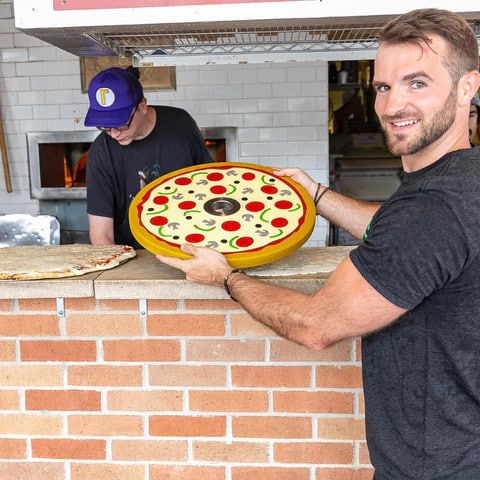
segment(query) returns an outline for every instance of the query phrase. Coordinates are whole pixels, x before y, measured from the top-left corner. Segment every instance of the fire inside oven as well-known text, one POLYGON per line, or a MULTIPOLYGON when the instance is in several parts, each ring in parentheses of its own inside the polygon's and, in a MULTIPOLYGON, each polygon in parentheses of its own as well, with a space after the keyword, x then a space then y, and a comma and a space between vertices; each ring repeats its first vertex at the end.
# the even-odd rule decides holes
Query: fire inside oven
POLYGON ((205 144, 212 158, 216 162, 223 162, 227 161, 226 154, 226 138, 219 138, 217 139, 205 139, 205 144))
POLYGON ((45 188, 54 187, 66 188, 77 187, 85 187, 85 173, 86 165, 90 143, 83 142, 77 143, 47 143, 39 145, 39 163, 41 187, 45 188))

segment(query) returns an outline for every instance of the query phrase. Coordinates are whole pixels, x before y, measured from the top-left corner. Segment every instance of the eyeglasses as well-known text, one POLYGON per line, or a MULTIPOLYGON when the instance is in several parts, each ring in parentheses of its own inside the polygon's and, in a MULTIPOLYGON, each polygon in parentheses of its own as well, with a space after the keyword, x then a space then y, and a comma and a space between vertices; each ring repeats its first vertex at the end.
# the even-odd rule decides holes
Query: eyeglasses
POLYGON ((121 132, 125 131, 129 129, 134 117, 140 102, 138 102, 135 106, 129 118, 129 119, 125 125, 118 127, 105 127, 97 126, 96 128, 101 131, 103 132, 110 133, 111 130, 114 129, 121 132))

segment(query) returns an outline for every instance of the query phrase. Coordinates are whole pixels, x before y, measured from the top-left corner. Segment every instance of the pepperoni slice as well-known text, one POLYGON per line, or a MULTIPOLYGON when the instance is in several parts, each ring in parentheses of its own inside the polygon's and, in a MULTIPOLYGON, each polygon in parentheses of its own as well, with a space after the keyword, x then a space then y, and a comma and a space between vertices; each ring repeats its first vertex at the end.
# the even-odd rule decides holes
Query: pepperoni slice
POLYGON ((293 207, 293 203, 287 200, 280 200, 275 203, 275 207, 279 209, 286 210, 287 210, 293 207))
POLYGON ((169 199, 167 196, 159 195, 158 195, 153 198, 153 203, 157 205, 163 205, 167 203, 168 203, 169 199))
POLYGON ((211 186, 210 190, 212 194, 221 195, 227 192, 227 188, 221 185, 217 185, 212 187, 211 186))
POLYGON ((224 175, 222 173, 218 172, 213 172, 209 174, 208 174, 206 178, 210 181, 219 181, 223 179, 224 177, 224 175))
POLYGON ((196 207, 196 203, 192 201, 183 201, 178 204, 178 208, 182 209, 183 210, 190 210, 196 207))
POLYGON ((241 227, 240 223, 236 221, 226 221, 222 223, 221 227, 226 231, 236 231, 240 229, 241 227))
POLYGON ((255 174, 251 172, 247 172, 243 174, 242 177, 243 180, 250 181, 255 179, 255 174))
POLYGON ((242 247, 242 248, 251 246, 254 242, 253 238, 249 237, 239 237, 235 242, 238 247, 242 247))
POLYGON ((175 184, 185 186, 185 185, 189 185, 192 181, 190 178, 186 177, 180 177, 176 179, 175 180, 175 184))
POLYGON ((258 212, 264 209, 266 207, 265 206, 262 202, 256 201, 252 201, 245 205, 246 210, 247 210, 251 212, 258 212))
POLYGON ((286 226, 288 224, 288 220, 285 218, 281 217, 277 217, 271 221, 271 225, 277 228, 281 228, 286 226))
POLYGON ((266 194, 276 194, 278 191, 277 187, 269 185, 266 185, 261 187, 261 191, 266 194))
POLYGON ((193 233, 188 235, 185 237, 186 242, 191 243, 198 243, 203 241, 205 237, 204 236, 203 234, 197 233, 193 233))
POLYGON ((168 219, 166 217, 162 216, 155 216, 150 219, 150 223, 153 225, 158 226, 162 226, 167 224, 168 223, 168 219))

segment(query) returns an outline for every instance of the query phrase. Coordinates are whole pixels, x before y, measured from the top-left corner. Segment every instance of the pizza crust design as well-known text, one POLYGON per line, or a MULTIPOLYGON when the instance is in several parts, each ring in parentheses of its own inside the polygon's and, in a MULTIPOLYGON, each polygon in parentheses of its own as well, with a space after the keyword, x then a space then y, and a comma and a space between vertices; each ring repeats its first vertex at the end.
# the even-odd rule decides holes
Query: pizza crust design
MULTIPOLYGON (((300 188, 284 178, 273 175, 271 169, 247 164, 219 163, 201 165, 180 170, 173 175, 164 176, 150 184, 137 195, 138 199, 131 208, 136 209, 133 216, 138 219, 138 229, 132 228, 134 235, 143 232, 135 238, 155 253, 164 253, 160 245, 177 248, 184 243, 213 248, 226 255, 239 254, 247 255, 277 246, 294 236, 303 228, 309 229, 308 236, 314 225, 306 214, 309 197, 301 194, 300 188)), ((258 258, 253 264, 265 263, 258 258)))

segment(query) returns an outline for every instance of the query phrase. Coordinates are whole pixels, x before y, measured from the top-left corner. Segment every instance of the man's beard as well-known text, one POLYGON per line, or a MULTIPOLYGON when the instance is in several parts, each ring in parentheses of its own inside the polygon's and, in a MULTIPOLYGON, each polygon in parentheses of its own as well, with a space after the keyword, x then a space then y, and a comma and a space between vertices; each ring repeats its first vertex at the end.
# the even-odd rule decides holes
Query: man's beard
MULTIPOLYGON (((456 114, 456 93, 453 88, 449 94, 442 109, 435 114, 429 123, 422 121, 420 125, 420 133, 415 137, 411 139, 408 143, 403 143, 407 136, 401 133, 395 134, 388 132, 383 123, 381 125, 385 138, 387 146, 392 155, 399 156, 413 155, 424 149, 444 135, 454 122, 456 114)), ((407 112, 391 117, 383 116, 383 122, 400 121, 409 116, 407 112)))

